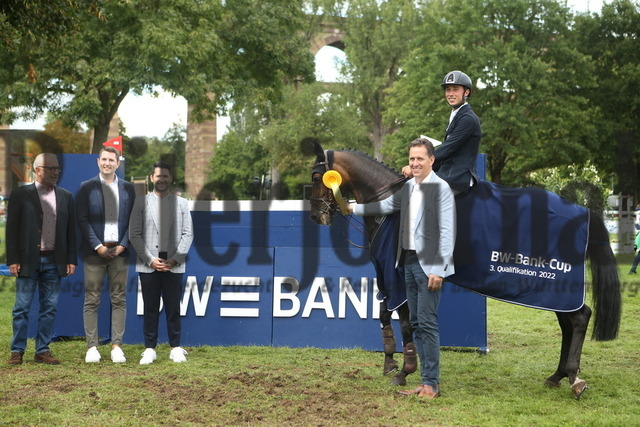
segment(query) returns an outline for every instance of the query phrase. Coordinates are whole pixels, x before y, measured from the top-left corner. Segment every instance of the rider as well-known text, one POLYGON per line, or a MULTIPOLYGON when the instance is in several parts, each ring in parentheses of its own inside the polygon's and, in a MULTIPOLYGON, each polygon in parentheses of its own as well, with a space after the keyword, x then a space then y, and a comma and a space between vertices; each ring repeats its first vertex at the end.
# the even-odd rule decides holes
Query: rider
MULTIPOLYGON (((473 85, 469 76, 461 71, 456 70, 446 74, 441 85, 444 90, 445 99, 452 108, 445 134, 444 142, 435 148, 435 161, 432 167, 438 176, 447 181, 455 194, 464 193, 479 179, 476 172, 476 158, 478 154, 481 136, 481 128, 479 120, 466 100, 471 96, 473 85)), ((401 170, 406 177, 412 177, 410 168, 406 166, 401 170)))

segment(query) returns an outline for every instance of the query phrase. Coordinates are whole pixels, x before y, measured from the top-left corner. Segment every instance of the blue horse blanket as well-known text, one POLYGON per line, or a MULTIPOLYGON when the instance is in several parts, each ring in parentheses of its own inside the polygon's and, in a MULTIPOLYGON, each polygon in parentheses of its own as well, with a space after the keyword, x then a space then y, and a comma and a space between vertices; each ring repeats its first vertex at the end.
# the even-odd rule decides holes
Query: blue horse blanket
MULTIPOLYGON (((588 236, 589 211, 553 193, 537 188, 509 188, 481 180, 469 192, 456 196, 457 220, 457 236, 454 254, 455 274, 446 278, 450 282, 492 298, 529 307, 553 311, 568 312, 578 310, 585 303, 586 289, 585 265, 588 236)), ((395 268, 399 215, 396 213, 385 218, 370 243, 370 255, 376 270, 380 299, 385 299, 389 310, 394 310, 406 300, 403 271, 395 268)))
POLYGON ((396 254, 398 238, 398 225, 400 214, 397 212, 391 215, 376 218, 381 223, 371 239, 370 246, 370 257, 376 271, 378 288, 379 292, 377 296, 378 300, 385 300, 388 311, 394 311, 406 301, 406 290, 404 280, 404 271, 402 267, 395 268, 396 254))
POLYGON ((519 188, 508 188, 482 180, 467 193, 456 197, 457 219, 457 235, 454 257, 456 273, 447 279, 453 283, 493 298, 529 307, 562 312, 576 311, 585 303, 586 287, 585 264, 588 239, 589 210, 552 193, 535 187, 519 188))

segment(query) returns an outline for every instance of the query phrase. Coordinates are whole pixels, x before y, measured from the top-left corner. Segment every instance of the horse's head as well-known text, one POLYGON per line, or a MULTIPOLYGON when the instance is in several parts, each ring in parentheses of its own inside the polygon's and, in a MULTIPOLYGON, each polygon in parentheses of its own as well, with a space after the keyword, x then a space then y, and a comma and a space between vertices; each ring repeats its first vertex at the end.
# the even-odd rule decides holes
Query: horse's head
POLYGON ((342 182, 339 187, 342 194, 352 196, 359 203, 367 203, 383 199, 388 196, 403 183, 405 179, 393 169, 364 153, 351 150, 324 150, 316 138, 305 138, 302 142, 304 153, 316 155, 316 161, 312 172, 311 213, 311 219, 315 222, 322 225, 332 225, 334 214, 340 208, 332 190, 323 183, 323 177, 326 172, 332 170, 338 172, 342 182))
POLYGON ((327 158, 327 154, 316 139, 310 138, 304 138, 303 143, 308 144, 316 156, 316 161, 312 171, 312 188, 310 201, 311 207, 311 219, 315 222, 321 225, 332 225, 334 217, 334 212, 339 209, 338 204, 330 188, 324 185, 322 178, 325 173, 331 169, 330 161, 327 158))

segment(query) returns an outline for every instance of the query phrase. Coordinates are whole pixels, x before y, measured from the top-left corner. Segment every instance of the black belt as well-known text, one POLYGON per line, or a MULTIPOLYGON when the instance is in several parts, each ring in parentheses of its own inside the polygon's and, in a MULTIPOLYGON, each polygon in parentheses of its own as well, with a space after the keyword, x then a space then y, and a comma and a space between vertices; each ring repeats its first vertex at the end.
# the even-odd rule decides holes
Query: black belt
POLYGON ((118 244, 118 242, 106 242, 102 244, 107 248, 112 248, 117 246, 118 244))
POLYGON ((417 254, 415 250, 412 250, 404 249, 405 254, 417 254))
POLYGON ((42 257, 50 256, 54 254, 54 250, 43 250, 45 251, 40 251, 39 254, 42 257))

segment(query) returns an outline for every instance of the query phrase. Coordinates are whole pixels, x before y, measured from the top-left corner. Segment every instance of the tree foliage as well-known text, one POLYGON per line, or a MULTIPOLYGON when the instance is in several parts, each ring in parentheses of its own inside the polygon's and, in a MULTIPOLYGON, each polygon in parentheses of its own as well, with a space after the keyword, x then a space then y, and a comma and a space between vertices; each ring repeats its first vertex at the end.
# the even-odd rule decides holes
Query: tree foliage
POLYGON ((640 3, 627 0, 616 0, 603 6, 600 14, 579 16, 577 20, 576 31, 580 50, 593 58, 595 65, 595 74, 598 84, 585 90, 585 95, 601 108, 603 119, 598 124, 598 140, 600 145, 596 151, 600 153, 593 158, 599 168, 616 178, 616 192, 622 192, 626 194, 638 194, 640 150, 640 3))
POLYGON ((445 74, 452 70, 463 70, 473 79, 475 86, 470 102, 481 120, 483 132, 481 151, 487 153, 488 172, 493 181, 510 185, 526 184, 526 173, 531 170, 587 160, 595 146, 595 129, 591 123, 597 112, 579 92, 577 88, 594 86, 590 58, 578 51, 571 32, 573 20, 567 8, 552 0, 438 0, 428 3, 424 10, 425 19, 413 42, 414 51, 409 61, 403 64, 404 78, 392 89, 393 99, 389 113, 404 124, 385 150, 395 159, 404 157, 407 142, 421 134, 441 139, 451 110, 444 101, 440 85, 445 74))
MULTIPOLYGON (((231 127, 235 133, 228 141, 226 136, 218 147, 213 162, 211 179, 214 186, 221 187, 228 162, 236 169, 247 170, 247 174, 230 170, 229 173, 239 178, 233 181, 233 194, 242 199, 247 196, 244 185, 252 180, 254 176, 270 175, 275 187, 273 191, 278 193, 278 198, 302 198, 302 185, 309 182, 309 159, 301 155, 298 144, 304 137, 314 136, 320 139, 327 148, 342 148, 347 147, 370 152, 370 144, 366 135, 366 128, 360 121, 358 112, 354 105, 350 104, 342 92, 343 86, 339 84, 326 86, 321 83, 293 85, 285 89, 282 103, 273 104, 265 109, 259 109, 250 100, 246 100, 243 108, 236 104, 237 113, 232 116, 231 127), (232 149, 237 155, 230 153, 233 140, 237 146, 232 149), (237 188, 235 181, 242 181, 241 188, 237 188)), ((230 194, 227 187, 222 193, 230 194)))
POLYGON ((147 138, 141 137, 129 138, 125 138, 123 142, 125 159, 125 171, 126 179, 131 180, 144 180, 151 174, 153 164, 158 161, 162 161, 166 162, 172 166, 173 185, 176 190, 184 190, 185 186, 185 154, 186 130, 184 127, 174 124, 166 133, 163 138, 147 138))
POLYGON ((54 49, 51 43, 42 43, 33 59, 39 72, 36 81, 20 89, 29 91, 32 100, 38 97, 46 99, 46 106, 33 102, 28 105, 48 109, 69 124, 85 123, 95 131, 93 150, 97 151, 107 136, 109 123, 127 93, 152 92, 158 85, 171 93, 185 97, 192 107, 192 119, 203 119, 224 108, 229 100, 239 95, 277 101, 285 81, 297 77, 308 80, 312 78, 312 59, 297 32, 303 18, 299 1, 274 0, 270 1, 238 0, 231 2, 216 0, 203 2, 188 0, 104 0, 97 3, 100 13, 83 13, 78 33, 54 49))
POLYGON ((410 50, 410 44, 406 42, 414 37, 421 17, 412 0, 396 0, 381 2, 374 0, 356 0, 347 2, 346 19, 339 21, 344 26, 346 61, 343 71, 346 80, 349 84, 345 86, 345 93, 351 102, 358 107, 361 117, 360 121, 365 124, 375 157, 381 160, 383 142, 386 136, 395 131, 398 125, 394 116, 385 116, 387 91, 400 76, 400 65, 406 58, 410 50))

